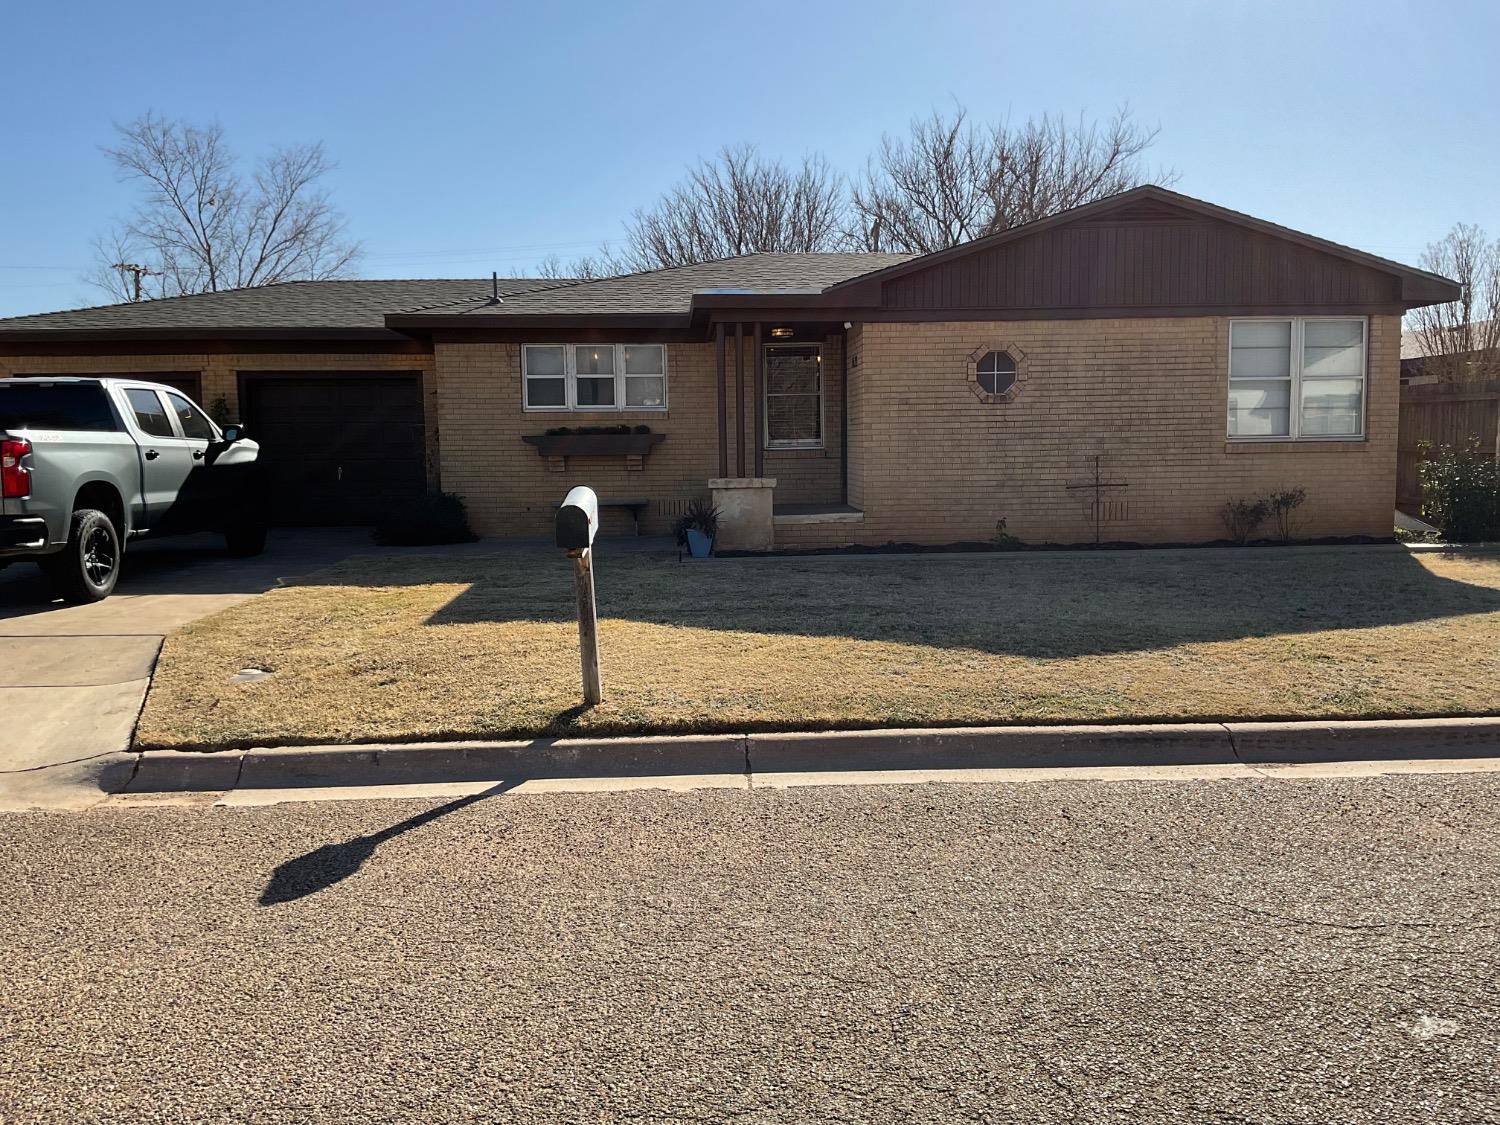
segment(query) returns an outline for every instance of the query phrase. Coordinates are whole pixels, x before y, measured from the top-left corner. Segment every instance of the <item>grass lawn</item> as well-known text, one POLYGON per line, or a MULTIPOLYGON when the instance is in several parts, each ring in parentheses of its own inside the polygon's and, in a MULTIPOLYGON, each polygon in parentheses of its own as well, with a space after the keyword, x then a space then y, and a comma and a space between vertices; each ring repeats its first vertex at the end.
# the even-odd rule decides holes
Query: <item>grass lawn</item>
POLYGON ((569 565, 559 552, 511 550, 488 556, 359 557, 185 629, 168 639, 138 733, 143 746, 183 747, 413 738, 1113 720, 1391 716, 1500 711, 1500 557, 1327 549, 1233 552, 827 558, 680 564, 657 556, 612 554, 606 541, 596 563, 606 703, 580 715, 576 627, 569 565), (236 685, 230 677, 247 666, 272 670, 270 678, 236 685))

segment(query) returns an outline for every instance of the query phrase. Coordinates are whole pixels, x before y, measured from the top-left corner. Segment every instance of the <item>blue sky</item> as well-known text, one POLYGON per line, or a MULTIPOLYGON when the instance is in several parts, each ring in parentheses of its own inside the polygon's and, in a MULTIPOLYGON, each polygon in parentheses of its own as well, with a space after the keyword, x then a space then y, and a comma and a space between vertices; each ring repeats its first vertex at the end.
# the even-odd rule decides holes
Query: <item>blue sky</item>
POLYGON ((1285 3, 871 2, 572 4, 325 2, 224 4, 79 1, 67 4, 15 3, 5 8, 6 62, 0 74, 0 316, 100 302, 100 294, 79 279, 90 263, 90 241, 131 199, 98 147, 111 139, 111 123, 147 111, 222 123, 235 150, 250 156, 277 142, 322 139, 339 165, 329 186, 368 251, 360 272, 380 278, 524 273, 550 252, 567 258, 619 237, 622 219, 677 179, 685 164, 725 143, 749 141, 786 158, 821 150, 837 167, 858 168, 883 132, 957 98, 979 119, 1053 112, 1104 116, 1127 101, 1140 121, 1162 127, 1154 159, 1181 172, 1178 190, 1406 262, 1457 221, 1477 222, 1500 236, 1500 83, 1491 53, 1500 28, 1500 5, 1393 2, 1285 3))

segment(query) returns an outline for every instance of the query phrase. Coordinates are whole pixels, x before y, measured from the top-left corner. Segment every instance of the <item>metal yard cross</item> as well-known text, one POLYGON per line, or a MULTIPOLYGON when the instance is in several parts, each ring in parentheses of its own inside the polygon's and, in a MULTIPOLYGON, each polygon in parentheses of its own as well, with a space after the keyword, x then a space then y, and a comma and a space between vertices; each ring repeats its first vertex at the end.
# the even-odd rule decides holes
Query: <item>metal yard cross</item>
POLYGON ((1109 481, 1102 479, 1101 455, 1095 455, 1093 459, 1094 465, 1092 481, 1067 483, 1064 487, 1068 490, 1093 489, 1094 498, 1092 507, 1096 546, 1101 542, 1102 510, 1102 491, 1108 489, 1125 489, 1129 487, 1128 483, 1121 481, 1109 481))

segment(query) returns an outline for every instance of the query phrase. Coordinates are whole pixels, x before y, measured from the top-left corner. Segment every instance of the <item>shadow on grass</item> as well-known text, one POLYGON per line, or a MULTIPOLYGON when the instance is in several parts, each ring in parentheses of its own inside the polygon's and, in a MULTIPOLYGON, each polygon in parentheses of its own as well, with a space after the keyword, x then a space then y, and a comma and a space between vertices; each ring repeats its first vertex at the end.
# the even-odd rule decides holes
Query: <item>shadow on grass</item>
POLYGON ((416 815, 380 831, 338 844, 325 845, 277 866, 258 900, 263 908, 301 899, 326 889, 357 873, 382 843, 485 799, 504 793, 518 785, 518 781, 503 781, 481 792, 463 797, 416 815))
MULTIPOLYGON (((600 559, 596 572, 601 618, 691 629, 879 641, 1045 659, 1159 650, 1185 644, 1405 625, 1500 611, 1500 589, 1436 575, 1407 552, 1329 548, 1256 554, 1208 550, 1193 554, 1080 555, 1076 557, 932 556, 901 560, 856 558, 682 566, 641 558, 600 559)), ((569 573, 547 556, 522 565, 516 560, 434 560, 392 577, 391 585, 452 582, 465 589, 426 619, 428 626, 572 622, 575 612, 569 573)))

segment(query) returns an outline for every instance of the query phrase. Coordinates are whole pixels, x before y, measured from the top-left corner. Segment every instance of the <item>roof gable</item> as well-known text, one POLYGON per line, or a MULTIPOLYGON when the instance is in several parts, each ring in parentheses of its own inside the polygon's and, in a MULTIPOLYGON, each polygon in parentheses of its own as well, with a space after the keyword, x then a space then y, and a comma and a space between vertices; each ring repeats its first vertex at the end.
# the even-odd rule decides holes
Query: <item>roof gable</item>
POLYGON ((1160 310, 1412 306, 1454 299, 1458 287, 1447 279, 1154 186, 1145 186, 833 286, 827 293, 892 310, 1160 310))

